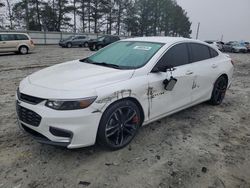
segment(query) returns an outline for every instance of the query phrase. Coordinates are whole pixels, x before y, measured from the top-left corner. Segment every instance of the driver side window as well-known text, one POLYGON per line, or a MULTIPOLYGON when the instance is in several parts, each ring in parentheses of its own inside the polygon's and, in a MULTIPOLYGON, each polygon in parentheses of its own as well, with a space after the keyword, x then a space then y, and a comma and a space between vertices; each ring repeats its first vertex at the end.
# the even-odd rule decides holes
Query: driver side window
POLYGON ((162 57, 157 64, 157 66, 162 66, 177 67, 182 65, 189 64, 189 56, 187 44, 183 43, 182 44, 178 44, 170 48, 162 57))

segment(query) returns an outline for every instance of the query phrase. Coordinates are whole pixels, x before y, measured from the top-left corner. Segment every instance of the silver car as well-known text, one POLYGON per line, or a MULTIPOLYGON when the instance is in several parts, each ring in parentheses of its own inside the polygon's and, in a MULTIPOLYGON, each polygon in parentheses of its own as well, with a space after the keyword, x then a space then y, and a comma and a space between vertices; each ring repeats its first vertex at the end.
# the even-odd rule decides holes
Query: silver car
POLYGON ((65 47, 70 48, 74 46, 81 47, 88 47, 88 45, 89 37, 82 35, 78 35, 74 36, 71 36, 65 39, 60 40, 59 44, 61 47, 65 47))

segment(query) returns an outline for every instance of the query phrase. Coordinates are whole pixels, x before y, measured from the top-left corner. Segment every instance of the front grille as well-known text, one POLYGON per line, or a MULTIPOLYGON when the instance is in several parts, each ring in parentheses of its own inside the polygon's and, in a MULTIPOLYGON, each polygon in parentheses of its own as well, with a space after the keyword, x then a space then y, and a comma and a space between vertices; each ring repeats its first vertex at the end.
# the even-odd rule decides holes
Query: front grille
POLYGON ((45 100, 45 99, 32 96, 21 93, 20 92, 18 88, 17 93, 18 99, 24 102, 25 102, 35 105, 40 103, 45 100))
POLYGON ((34 112, 28 109, 21 106, 17 103, 16 106, 17 114, 19 119, 23 122, 33 126, 38 127, 41 121, 41 116, 34 112))

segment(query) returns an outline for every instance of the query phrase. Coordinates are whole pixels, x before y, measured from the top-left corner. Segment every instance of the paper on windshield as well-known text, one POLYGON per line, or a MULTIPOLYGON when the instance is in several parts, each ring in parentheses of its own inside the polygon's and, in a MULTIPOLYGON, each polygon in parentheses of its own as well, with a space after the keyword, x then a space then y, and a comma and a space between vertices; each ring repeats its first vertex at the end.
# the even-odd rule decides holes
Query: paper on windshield
POLYGON ((146 46, 136 46, 132 49, 142 50, 146 50, 145 51, 151 50, 152 47, 146 46))

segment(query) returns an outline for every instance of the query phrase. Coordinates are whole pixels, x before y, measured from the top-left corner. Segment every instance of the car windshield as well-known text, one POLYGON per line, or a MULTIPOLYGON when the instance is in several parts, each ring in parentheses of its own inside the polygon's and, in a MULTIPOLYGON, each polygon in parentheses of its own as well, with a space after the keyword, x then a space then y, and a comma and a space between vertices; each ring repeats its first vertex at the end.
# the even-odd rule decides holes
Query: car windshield
POLYGON ((243 46, 241 44, 237 43, 233 43, 232 45, 236 47, 238 47, 243 46))
POLYGON ((65 40, 69 40, 73 38, 74 38, 74 36, 70 36, 64 39, 65 40))
POLYGON ((82 61, 99 65, 107 66, 111 64, 113 68, 126 69, 135 69, 144 66, 153 56, 164 44, 160 43, 143 42, 129 41, 120 41, 122 42, 117 42, 107 47, 86 59, 82 61))
POLYGON ((105 37, 101 37, 97 38, 97 41, 101 41, 104 40, 105 37))

